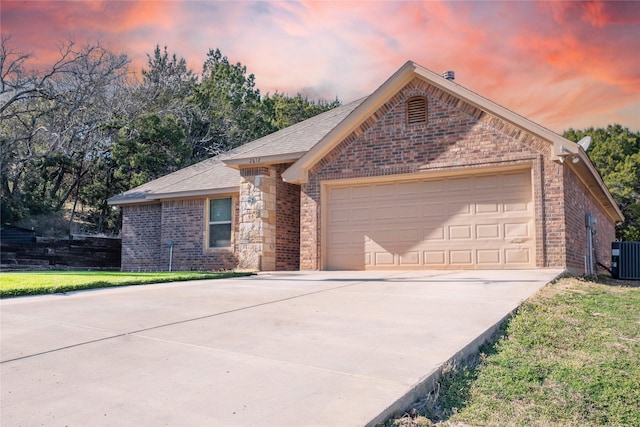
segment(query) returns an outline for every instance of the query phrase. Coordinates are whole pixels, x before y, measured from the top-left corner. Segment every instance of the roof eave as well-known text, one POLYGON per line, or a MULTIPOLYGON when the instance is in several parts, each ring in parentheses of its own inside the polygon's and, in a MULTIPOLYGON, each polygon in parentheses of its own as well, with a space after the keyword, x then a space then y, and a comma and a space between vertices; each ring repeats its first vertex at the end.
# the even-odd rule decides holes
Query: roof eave
POLYGON ((282 177, 284 181, 297 184, 306 183, 308 179, 308 168, 314 164, 331 150, 334 146, 329 142, 339 140, 345 137, 351 132, 354 123, 358 123, 375 112, 390 96, 409 82, 413 75, 410 71, 415 71, 417 64, 409 60, 364 101, 350 113, 335 127, 330 131, 303 156, 289 168, 283 172, 282 177))
POLYGON ((595 199, 605 210, 614 222, 623 222, 625 218, 623 213, 607 188, 600 175, 586 153, 582 148, 578 148, 578 152, 574 156, 579 160, 574 163, 573 159, 567 161, 567 164, 575 171, 577 175, 583 182, 586 187, 592 194, 595 199), (589 173, 582 172, 585 168, 589 173))
POLYGON ((130 198, 124 199, 108 199, 108 205, 119 206, 148 203, 171 199, 180 199, 207 196, 212 196, 221 194, 238 193, 239 191, 239 186, 234 186, 230 187, 226 187, 213 189, 174 192, 162 193, 152 193, 145 195, 145 197, 130 198))
POLYGON ((298 152, 275 155, 239 158, 234 158, 222 160, 225 165, 231 168, 239 170, 242 167, 251 167, 266 166, 275 164, 295 162, 306 154, 306 150, 301 152, 298 152))

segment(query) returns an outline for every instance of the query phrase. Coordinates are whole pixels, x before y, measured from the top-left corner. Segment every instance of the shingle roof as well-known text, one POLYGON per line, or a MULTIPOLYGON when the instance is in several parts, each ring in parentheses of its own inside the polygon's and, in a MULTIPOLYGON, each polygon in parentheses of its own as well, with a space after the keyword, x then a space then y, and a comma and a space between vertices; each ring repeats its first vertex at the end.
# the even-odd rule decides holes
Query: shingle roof
POLYGON ((109 204, 115 205, 146 202, 158 199, 220 193, 237 191, 240 183, 240 174, 238 170, 229 167, 223 162, 242 163, 242 159, 259 157, 290 156, 292 160, 296 160, 318 142, 332 129, 343 120, 367 98, 363 98, 345 105, 340 106, 224 153, 149 182, 108 199, 109 204))
POLYGON ((256 157, 267 157, 306 152, 310 149, 345 118, 367 98, 365 97, 345 105, 340 106, 261 138, 243 146, 246 150, 232 154, 227 160, 238 160, 256 157))

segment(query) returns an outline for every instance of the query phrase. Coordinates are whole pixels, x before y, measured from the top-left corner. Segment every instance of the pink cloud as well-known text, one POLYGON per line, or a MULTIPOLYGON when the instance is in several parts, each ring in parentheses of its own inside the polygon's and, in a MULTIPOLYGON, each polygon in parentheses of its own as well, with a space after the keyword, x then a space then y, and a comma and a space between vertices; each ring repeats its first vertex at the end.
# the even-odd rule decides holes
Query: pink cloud
POLYGON ((43 65, 55 57, 55 42, 70 36, 80 40, 99 39, 116 50, 127 52, 138 70, 146 64, 146 55, 158 44, 186 58, 191 68, 199 72, 209 49, 218 47, 233 62, 241 62, 256 76, 257 86, 264 92, 304 93, 311 97, 338 98, 346 102, 371 92, 407 60, 411 59, 436 72, 452 69, 456 71, 457 82, 558 132, 575 124, 602 125, 617 121, 634 129, 640 129, 640 58, 637 54, 640 37, 640 2, 476 2, 390 1, 376 2, 342 1, 260 2, 90 1, 22 2, 2 0, 2 31, 9 33, 27 50, 36 52, 38 64, 43 65))

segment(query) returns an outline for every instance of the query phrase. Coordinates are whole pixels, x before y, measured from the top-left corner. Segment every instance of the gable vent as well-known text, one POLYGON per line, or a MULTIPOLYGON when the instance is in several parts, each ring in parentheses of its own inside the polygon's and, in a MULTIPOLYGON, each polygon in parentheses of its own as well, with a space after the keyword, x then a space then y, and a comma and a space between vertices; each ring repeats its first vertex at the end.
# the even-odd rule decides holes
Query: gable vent
POLYGON ((407 124, 411 125, 416 124, 427 123, 427 99, 424 97, 415 97, 407 100, 407 124))

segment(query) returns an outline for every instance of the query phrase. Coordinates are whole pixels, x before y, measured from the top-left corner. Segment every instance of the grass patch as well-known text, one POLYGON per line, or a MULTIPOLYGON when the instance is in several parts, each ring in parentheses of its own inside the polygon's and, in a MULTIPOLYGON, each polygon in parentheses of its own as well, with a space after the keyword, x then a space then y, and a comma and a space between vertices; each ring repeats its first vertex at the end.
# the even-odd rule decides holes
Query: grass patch
POLYGON ((618 282, 627 286, 612 286, 610 279, 600 283, 566 277, 546 287, 519 308, 516 314, 505 326, 503 335, 494 345, 481 350, 481 354, 471 366, 446 368, 438 389, 418 403, 404 417, 389 421, 386 426, 486 426, 640 426, 640 287, 634 287, 633 282, 618 282))
POLYGON ((20 272, 0 273, 0 298, 4 298, 28 295, 48 294, 109 287, 148 284, 179 281, 213 279, 246 276, 252 274, 241 272, 168 272, 146 273, 111 272, 89 271, 49 271, 45 272, 20 272))

